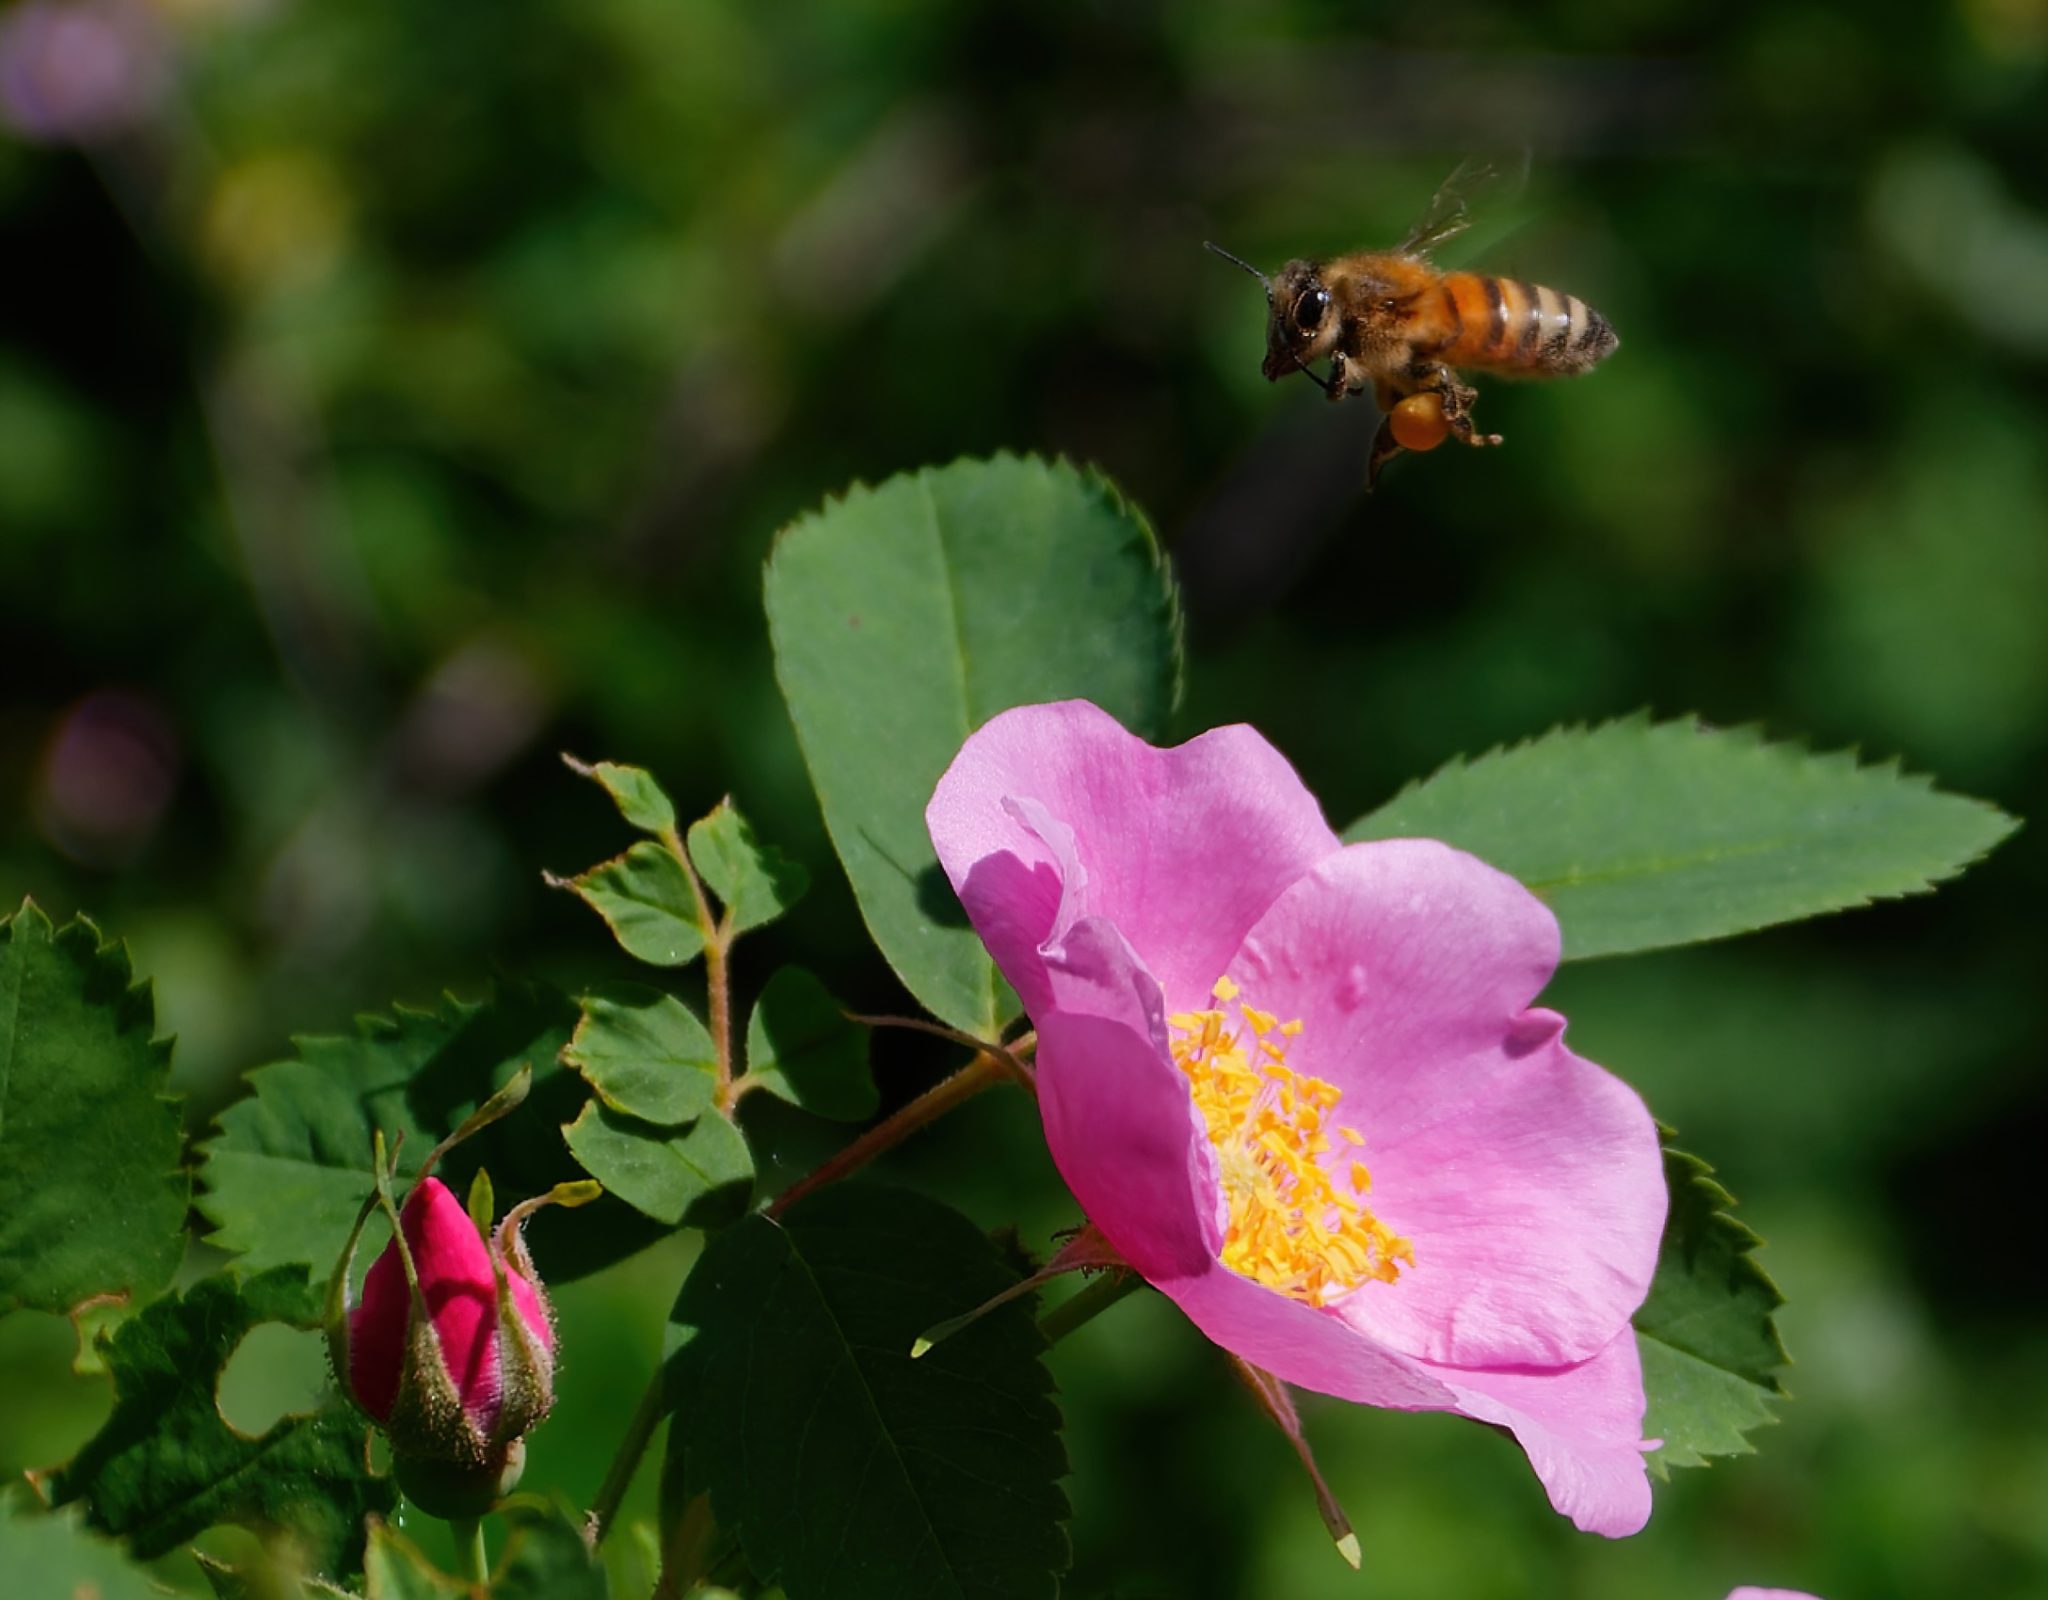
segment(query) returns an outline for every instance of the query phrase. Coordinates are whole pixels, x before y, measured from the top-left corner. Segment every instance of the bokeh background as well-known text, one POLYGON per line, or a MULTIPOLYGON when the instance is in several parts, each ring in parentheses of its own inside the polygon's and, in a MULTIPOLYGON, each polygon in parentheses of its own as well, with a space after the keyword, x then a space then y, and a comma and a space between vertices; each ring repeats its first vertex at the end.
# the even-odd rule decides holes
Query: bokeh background
MULTIPOLYGON (((1150 512, 1180 566, 1191 623, 1185 730, 1247 718, 1288 750, 1339 824, 1454 753, 1644 706, 1889 754, 2023 814, 2048 813, 2048 5, 2042 0, 1569 0, 1363 8, 1317 0, 845 0, 814 6, 683 0, 29 0, 0 15, 0 897, 93 913, 152 976, 194 1135, 289 1038, 512 969, 570 983, 620 967, 595 919, 540 880, 616 848, 617 822, 555 752, 646 763, 698 810, 728 791, 819 880, 809 901, 742 960, 800 959, 869 1010, 899 1003, 832 860, 766 660, 757 574, 775 528, 847 481, 1005 447, 1096 461, 1150 512), (1211 237, 1265 264, 1396 239, 1448 170, 1474 154, 1528 170, 1445 258, 1565 286, 1609 313, 1623 349, 1588 380, 1483 391, 1503 451, 1406 458, 1361 496, 1370 413, 1258 378, 1264 306, 1248 281, 1198 248, 1211 237)), ((1611 1546, 1554 1519, 1515 1450, 1480 1428, 1310 1404, 1310 1428, 1365 1541, 1362 1579, 1333 1556, 1290 1457, 1203 1342, 1161 1304, 1132 1300, 1055 1352, 1074 1465, 1075 1596, 1701 1597, 1771 1581, 1845 1600, 2048 1595, 2048 1289, 2038 1168, 2048 1129, 2040 1007, 2048 846, 2034 829, 1942 895, 1718 947, 1568 969, 1553 990, 1580 1048, 1632 1078, 1738 1193, 1785 1291, 1796 1397, 1753 1456, 1677 1477, 1643 1536, 1611 1546)), ((530 1482, 587 1501, 652 1354, 688 1247, 673 1244, 568 1288, 563 1418, 536 1438, 530 1482)), ((1002 1094, 970 1107, 891 1165, 1034 1245, 1071 1219, 1024 1103, 1002 1094)), ((0 1324, 0 1466, 68 1455, 106 1409, 103 1380, 72 1376, 64 1325, 21 1314, 0 1324)), ((317 1379, 317 1360, 287 1339, 244 1374, 257 1411, 317 1379)), ((876 1071, 894 1100, 943 1068, 936 1050, 885 1038, 876 1071)), ((756 1131, 799 1166, 831 1136, 791 1114, 756 1131)))

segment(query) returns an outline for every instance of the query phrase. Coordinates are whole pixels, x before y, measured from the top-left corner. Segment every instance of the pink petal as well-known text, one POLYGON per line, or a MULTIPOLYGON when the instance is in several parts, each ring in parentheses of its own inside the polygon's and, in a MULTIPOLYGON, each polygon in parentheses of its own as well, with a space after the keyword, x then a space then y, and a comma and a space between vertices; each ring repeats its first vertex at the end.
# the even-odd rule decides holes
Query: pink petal
POLYGON ((1439 1375, 1364 1338, 1333 1313, 1296 1301, 1212 1262, 1212 1269, 1197 1276, 1156 1283, 1211 1341, 1291 1384, 1356 1402, 1400 1410, 1456 1410, 1458 1397, 1439 1375))
POLYGON ((1092 919, 1076 925, 1048 965, 1065 1003, 1042 1012, 1036 1057, 1039 1104, 1050 1154, 1084 1213, 1132 1267, 1155 1284, 1212 1269, 1220 1237, 1215 1213, 1217 1190, 1210 1147, 1197 1126, 1185 1077, 1167 1055, 1158 987, 1113 928, 1092 919))
POLYGON ((1288 883, 1340 845, 1287 761, 1257 733, 1245 726, 1218 728, 1170 750, 1148 746, 1091 703, 1073 701, 1004 711, 969 738, 934 792, 926 817, 938 856, 985 944, 1035 1019, 1049 1000, 1039 945, 1088 915, 1108 918, 1140 953, 1176 1010, 1204 996, 1242 937, 1288 883))
POLYGON ((1644 1404, 1634 1331, 1626 1328, 1602 1354, 1571 1368, 1509 1372, 1468 1371, 1416 1362, 1374 1344, 1334 1314, 1282 1296, 1219 1266, 1206 1274, 1157 1284, 1213 1342, 1298 1387, 1388 1409, 1453 1411, 1512 1431, 1556 1508, 1582 1530, 1617 1538, 1639 1531, 1649 1516, 1650 1495, 1640 1439, 1644 1404))
POLYGON ((1773 1588, 1769 1589, 1750 1586, 1742 1586, 1730 1592, 1726 1600, 1818 1600, 1818 1598, 1802 1591, 1793 1591, 1773 1588))
POLYGON ((1286 892, 1252 931, 1229 970, 1251 1004, 1305 1023, 1289 1049, 1288 1064, 1341 1088, 1334 1122, 1364 1136, 1360 1150, 1338 1140, 1330 1162, 1342 1174, 1357 1158, 1371 1173, 1370 1210, 1413 1246, 1415 1259, 1394 1284, 1368 1283, 1341 1304, 1346 1320, 1383 1345, 1423 1360, 1460 1367, 1552 1367, 1582 1361, 1606 1347, 1648 1292, 1667 1199, 1654 1122, 1633 1089, 1563 1046, 1561 1016, 1525 1008, 1555 966, 1555 918, 1518 883, 1469 856, 1428 840, 1355 845, 1322 862, 1286 892))
POLYGON ((1652 1503, 1640 1435, 1645 1406, 1638 1350, 1633 1329, 1625 1326, 1602 1352, 1581 1364, 1560 1369, 1512 1372, 1425 1368, 1450 1388, 1463 1415, 1509 1429, 1526 1453, 1554 1508, 1583 1531, 1619 1538, 1638 1532, 1648 1520, 1652 1503))

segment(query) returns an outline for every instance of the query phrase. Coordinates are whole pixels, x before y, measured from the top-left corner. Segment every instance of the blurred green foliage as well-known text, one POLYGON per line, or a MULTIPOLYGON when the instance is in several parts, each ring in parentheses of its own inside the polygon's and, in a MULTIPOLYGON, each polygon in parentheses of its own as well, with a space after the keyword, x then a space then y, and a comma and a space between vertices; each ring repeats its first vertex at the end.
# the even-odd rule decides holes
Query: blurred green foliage
MULTIPOLYGON (((1323 0, 751 6, 732 0, 141 0, 121 12, 133 100, 80 139, 0 142, 0 611, 0 888, 127 935, 156 992, 195 1134, 293 1032, 481 983, 496 963, 573 983, 617 970, 601 926, 539 878, 604 854, 616 819, 554 760, 559 748, 650 766, 695 816, 728 791, 818 885, 744 960, 800 960, 863 1011, 904 1004, 854 924, 767 667, 758 578, 773 529, 845 482, 1004 446, 1066 452, 1109 470, 1175 549, 1191 620, 1186 730, 1251 719, 1290 753, 1340 822, 1455 752, 1645 705, 1895 754, 2024 815, 2048 811, 2048 174, 2048 6, 2037 0, 1472 3, 1362 11, 1323 0), (1481 394, 1505 450, 1404 459, 1363 499, 1367 410, 1258 380, 1263 306, 1202 238, 1264 262, 1392 240, 1461 157, 1527 150, 1529 183, 1448 256, 1564 286, 1606 311, 1624 347, 1588 380, 1481 394)), ((2048 1595, 2048 1283, 2031 1223, 2048 1103, 2034 993, 2047 960, 2048 849, 2027 832, 1942 896, 1715 949, 1575 967, 1553 991, 1582 1049, 1633 1079, 1738 1193, 1784 1288, 1797 1398, 1755 1456, 1676 1476, 1645 1535, 1618 1546, 1572 1534, 1501 1440, 1442 1420, 1304 1408, 1367 1552, 1362 1584, 1332 1556, 1286 1449, 1169 1308, 1139 1296, 1057 1352, 1075 1470, 1077 1596, 1710 1597, 1739 1581, 1793 1583, 1835 1599, 2048 1595)), ((1022 1103, 993 1096, 893 1163, 1038 1245, 1072 1218, 1022 1103)), ((665 1249, 565 1292, 562 1407, 631 1408, 682 1258, 665 1249)), ((104 1377, 70 1377, 68 1329, 27 1312, 0 1324, 0 1462, 43 1465, 71 1452, 106 1408, 104 1377)), ((530 1484, 588 1502, 613 1440, 558 1424, 536 1436, 530 1484)), ((799 1169, 836 1136, 759 1096, 748 1109, 799 1169)), ((884 1096, 911 1093, 941 1057, 907 1038, 877 1047, 884 1096)))

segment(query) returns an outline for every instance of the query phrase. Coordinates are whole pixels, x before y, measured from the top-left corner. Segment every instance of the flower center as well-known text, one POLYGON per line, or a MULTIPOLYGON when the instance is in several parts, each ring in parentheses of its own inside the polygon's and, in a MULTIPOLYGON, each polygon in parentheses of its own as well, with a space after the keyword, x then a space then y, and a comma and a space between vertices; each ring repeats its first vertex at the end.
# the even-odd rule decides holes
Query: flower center
POLYGON ((1288 1068, 1285 1051, 1304 1026, 1238 1001, 1239 989, 1226 975, 1211 990, 1221 1007, 1235 1005, 1236 1025, 1223 1008, 1171 1015, 1173 1060, 1185 1071, 1214 1149, 1229 1213, 1220 1262, 1240 1274, 1308 1304, 1320 1307, 1369 1281, 1392 1283, 1413 1259, 1412 1244, 1381 1223, 1362 1202, 1372 1180, 1362 1158, 1363 1137, 1353 1128, 1332 1123, 1341 1092, 1331 1083, 1288 1068), (1332 1177, 1332 1132, 1348 1151, 1348 1189, 1332 1177))

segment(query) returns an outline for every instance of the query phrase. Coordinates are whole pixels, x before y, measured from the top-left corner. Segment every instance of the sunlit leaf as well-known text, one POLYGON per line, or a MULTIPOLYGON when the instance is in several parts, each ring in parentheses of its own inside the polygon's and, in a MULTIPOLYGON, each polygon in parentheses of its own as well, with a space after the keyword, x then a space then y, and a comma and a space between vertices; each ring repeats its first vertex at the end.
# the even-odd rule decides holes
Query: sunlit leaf
POLYGON ((707 1029, 681 1000, 662 991, 638 984, 616 983, 596 988, 581 999, 582 1017, 562 1059, 580 1071, 608 1106, 649 1122, 676 1125, 691 1121, 711 1107, 717 1084, 716 1048, 707 1029))
POLYGON ((366 1600, 454 1600, 471 1594, 471 1585, 439 1570, 409 1538, 381 1519, 372 1519, 369 1525, 364 1560, 366 1600))
POLYGON ((783 531, 767 564, 766 602, 778 676, 829 831, 874 938, 910 992, 946 1023, 986 1036, 1001 1022, 994 969, 941 874, 922 817, 934 785, 969 733, 998 712, 1019 704, 1078 697, 1095 701, 1141 735, 1162 736, 1179 687, 1179 621, 1166 564, 1147 524, 1104 479, 1060 463, 1001 457, 930 469, 852 492, 783 531))
POLYGON ((1068 1561, 1060 1422, 1028 1296, 996 1310, 913 1362, 910 1344, 926 1327, 970 1308, 1016 1281, 987 1239, 966 1219, 935 1201, 902 1191, 858 1186, 817 1196, 776 1222, 757 1215, 709 1240, 672 1313, 684 1345, 677 1364, 681 1403, 670 1446, 670 1476, 709 1490, 719 1527, 736 1530, 752 1570, 797 1600, 899 1600, 905 1596, 1008 1600, 1053 1596, 1068 1561))
POLYGON ((587 764, 565 755, 564 760, 571 770, 600 784, 612 798, 622 817, 631 825, 653 835, 675 829, 677 819, 673 803, 651 773, 640 767, 605 761, 587 764))
POLYGON ((148 986, 134 984, 127 955, 82 918, 57 931, 32 901, 0 923, 0 1314, 20 1306, 62 1312, 98 1294, 146 1299, 167 1285, 184 1253, 183 1227, 191 1184, 180 1166, 182 1140, 177 1109, 165 1096, 170 1046, 153 1041, 153 1009, 148 986))
POLYGON ((788 966, 775 973, 764 988, 749 1019, 746 1036, 746 1070, 764 1089, 817 1115, 845 1121, 861 1121, 874 1113, 880 1098, 868 1069, 868 1029, 851 1021, 818 979, 802 969, 788 966))
POLYGON ((639 960, 658 966, 683 966, 700 955, 705 938, 696 903, 682 865, 664 844, 642 840, 617 857, 567 879, 549 877, 550 884, 573 891, 603 918, 622 947, 639 960))
POLYGON ((578 1523, 560 1507, 532 1496, 520 1496, 502 1505, 498 1515, 510 1530, 504 1547, 492 1564, 492 1600, 608 1600, 604 1568, 585 1541, 578 1523))
POLYGON ((730 1221, 744 1210, 755 1174, 752 1159, 744 1138, 722 1114, 706 1113, 685 1129, 665 1127, 626 1116, 593 1100, 562 1133, 576 1158, 608 1191, 648 1217, 670 1226, 712 1227, 730 1221))
POLYGON ((1814 754, 1796 745, 1767 743, 1756 731, 1636 717, 1588 728, 1561 729, 1527 743, 1452 763, 1348 828, 1346 840, 1427 837, 1445 840, 1514 875, 1551 905, 1562 925, 1566 958, 1628 953, 1722 937, 1929 889, 1979 858, 2014 829, 2015 821, 1986 803, 1936 791, 1928 778, 1903 774, 1895 763, 1862 766, 1852 752, 1814 754))
MULTIPOLYGON (((449 1153, 438 1174, 462 1194, 479 1165, 489 1169, 497 1194, 509 1205, 581 1176, 558 1134, 590 1098, 583 1080, 557 1062, 578 1016, 573 1001, 542 986, 506 984, 481 1004, 450 999, 434 1012, 400 1009, 388 1017, 361 1019, 354 1034, 301 1038, 294 1058, 255 1070, 246 1079, 251 1093, 220 1113, 219 1134, 205 1146, 199 1210, 217 1225, 210 1242, 239 1255, 245 1271, 298 1261, 324 1275, 334 1263, 371 1182, 372 1135, 379 1128, 397 1149, 401 1176, 412 1174, 437 1142, 526 1064, 534 1071, 534 1087, 524 1106, 449 1153)), ((581 1276, 645 1244, 652 1234, 625 1205, 604 1200, 580 1210, 551 1206, 533 1218, 525 1233, 544 1277, 557 1280, 581 1276)))
POLYGON ((25 1491, 0 1493, 0 1573, 4 1573, 7 1592, 25 1597, 88 1597, 92 1600, 160 1600, 162 1592, 150 1573, 131 1563, 117 1545, 86 1530, 74 1511, 41 1512, 30 1505, 25 1491))
POLYGON ((365 1424, 349 1402, 333 1393, 312 1413, 285 1416, 257 1439, 238 1433, 221 1416, 216 1393, 222 1370, 246 1333, 267 1321, 307 1330, 319 1324, 323 1295, 301 1267, 282 1267, 242 1281, 227 1273, 203 1280, 182 1295, 158 1300, 116 1332, 106 1352, 115 1391, 115 1409, 102 1429, 53 1480, 53 1498, 59 1505, 82 1499, 93 1525, 126 1538, 136 1556, 160 1556, 215 1524, 235 1523, 260 1531, 288 1529, 317 1570, 342 1576, 360 1567, 363 1517, 392 1510, 397 1498, 389 1480, 370 1476, 364 1458, 365 1424))
POLYGON ((756 927, 784 913, 808 890, 807 870, 772 847, 757 842, 749 822, 726 800, 688 830, 687 849, 698 872, 726 909, 735 933, 756 927))
POLYGON ((1789 1362, 1773 1318, 1784 1299, 1752 1254, 1763 1241, 1727 1211, 1734 1200, 1713 1178, 1706 1162, 1667 1146, 1663 1155, 1671 1205, 1650 1295, 1634 1317, 1649 1405, 1644 1435, 1664 1440, 1662 1448, 1648 1457, 1649 1468, 1662 1478, 1669 1468, 1704 1465, 1708 1457, 1751 1452, 1748 1431, 1776 1420, 1771 1405, 1785 1394, 1778 1375, 1789 1362))

